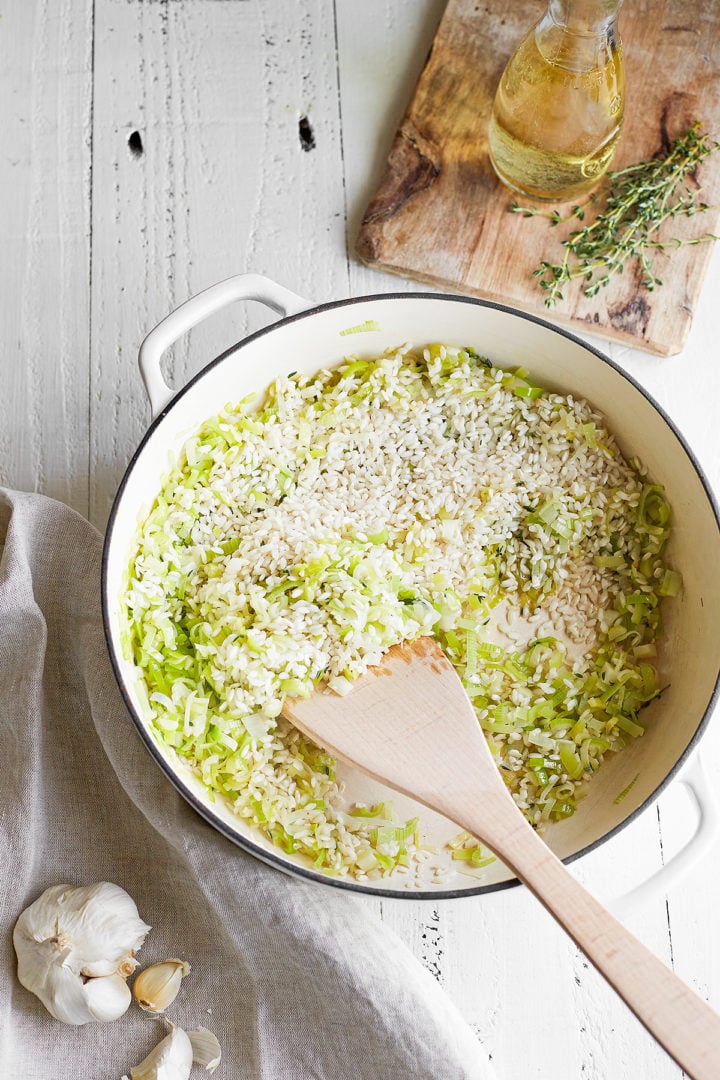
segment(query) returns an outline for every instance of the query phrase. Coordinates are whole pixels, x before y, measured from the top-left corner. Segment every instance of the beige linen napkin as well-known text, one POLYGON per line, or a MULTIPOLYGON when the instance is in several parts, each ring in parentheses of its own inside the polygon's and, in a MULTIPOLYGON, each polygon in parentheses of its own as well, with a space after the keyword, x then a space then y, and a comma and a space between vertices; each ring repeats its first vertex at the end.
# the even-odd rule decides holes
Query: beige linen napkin
POLYGON ((217 1034, 224 1052, 216 1080, 448 1080, 491 1077, 486 1055, 443 991, 400 941, 364 909, 362 901, 288 877, 241 852, 198 817, 168 783, 141 744, 117 690, 106 653, 99 610, 101 537, 81 516, 44 496, 0 492, 0 698, 0 838, 3 866, 0 881, 0 1076, 5 1080, 53 1080, 60 1077, 118 1080, 165 1034, 160 1023, 134 1007, 118 1022, 72 1028, 51 1019, 37 999, 17 983, 11 931, 19 912, 51 884, 113 881, 135 898, 141 917, 153 927, 139 956, 143 964, 177 955, 193 967, 168 1015, 183 1027, 207 1026, 217 1034))

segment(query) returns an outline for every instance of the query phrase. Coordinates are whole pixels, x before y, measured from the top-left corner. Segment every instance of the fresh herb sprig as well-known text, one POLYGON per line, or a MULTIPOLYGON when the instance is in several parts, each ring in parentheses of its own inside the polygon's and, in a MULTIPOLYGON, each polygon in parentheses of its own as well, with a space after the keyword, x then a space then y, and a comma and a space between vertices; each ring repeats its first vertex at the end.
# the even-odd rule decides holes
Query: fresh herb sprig
POLYGON ((708 209, 708 205, 698 199, 699 189, 687 183, 697 166, 720 146, 718 142, 711 142, 696 121, 684 134, 674 141, 666 152, 618 171, 608 173, 606 188, 563 217, 558 211, 512 205, 511 211, 527 217, 545 217, 553 227, 572 220, 584 221, 587 208, 604 201, 604 208, 592 222, 573 232, 563 241, 564 255, 559 264, 544 259, 534 273, 545 293, 545 306, 551 307, 563 298, 563 286, 576 279, 585 279, 584 295, 593 298, 614 274, 622 273, 628 260, 638 259, 642 275, 642 283, 650 291, 663 284, 653 271, 651 255, 658 250, 700 244, 720 238, 711 233, 690 239, 656 239, 657 232, 668 219, 680 216, 691 217, 708 209))

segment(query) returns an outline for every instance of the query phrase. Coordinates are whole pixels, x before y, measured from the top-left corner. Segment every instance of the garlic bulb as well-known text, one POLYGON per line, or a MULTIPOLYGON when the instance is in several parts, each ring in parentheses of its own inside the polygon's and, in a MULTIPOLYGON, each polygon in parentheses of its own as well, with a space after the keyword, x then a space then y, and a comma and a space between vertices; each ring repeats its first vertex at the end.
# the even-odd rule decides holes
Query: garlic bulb
POLYGON ((147 1011, 159 1013, 169 1006, 177 996, 182 978, 190 972, 190 965, 180 959, 172 958, 168 960, 152 965, 138 974, 133 985, 133 995, 140 1006, 147 1011))
POLYGON ((202 1026, 187 1033, 191 1043, 193 1052, 193 1062, 203 1066, 207 1072, 213 1073, 221 1061, 221 1048, 218 1040, 214 1034, 202 1026))
POLYGON ((187 1033, 182 1029, 169 1022, 170 1032, 150 1053, 140 1064, 130 1070, 130 1080, 188 1080, 193 1062, 193 1048, 187 1033))
POLYGON ((13 941, 18 959, 18 977, 23 986, 35 994, 54 1017, 68 1024, 80 1025, 95 1020, 112 1021, 124 1014, 132 999, 125 981, 137 964, 134 958, 150 928, 139 917, 135 903, 129 895, 117 885, 105 882, 77 888, 67 885, 60 885, 49 888, 19 916, 13 932, 13 941))

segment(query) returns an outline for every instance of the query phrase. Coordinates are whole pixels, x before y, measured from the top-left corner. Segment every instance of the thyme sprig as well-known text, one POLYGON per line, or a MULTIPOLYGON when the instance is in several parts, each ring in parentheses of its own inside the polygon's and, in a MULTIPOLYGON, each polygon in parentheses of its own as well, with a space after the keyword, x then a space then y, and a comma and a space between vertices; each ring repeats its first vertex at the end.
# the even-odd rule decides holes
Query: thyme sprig
POLYGON ((574 220, 582 222, 589 207, 604 201, 604 208, 592 222, 573 232, 563 241, 564 255, 559 264, 544 259, 534 273, 546 294, 545 305, 550 307, 563 298, 563 285, 576 279, 585 279, 584 296, 594 297, 610 280, 613 275, 622 273, 628 260, 638 259, 644 286, 650 291, 663 284, 653 271, 652 254, 660 250, 700 244, 720 238, 711 232, 689 239, 656 239, 657 232, 668 219, 683 216, 691 217, 710 208, 698 198, 700 189, 688 183, 698 165, 720 146, 718 142, 710 142, 697 120, 686 132, 673 142, 666 152, 618 171, 608 173, 604 189, 563 217, 558 211, 512 205, 511 211, 527 217, 544 217, 552 227, 574 220))

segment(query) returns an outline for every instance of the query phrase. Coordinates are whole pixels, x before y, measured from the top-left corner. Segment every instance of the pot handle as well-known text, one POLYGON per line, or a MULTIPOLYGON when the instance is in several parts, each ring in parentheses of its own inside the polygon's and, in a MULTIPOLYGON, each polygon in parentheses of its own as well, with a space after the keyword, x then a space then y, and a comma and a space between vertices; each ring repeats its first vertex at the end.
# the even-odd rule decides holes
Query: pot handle
POLYGON ((243 299, 259 301, 283 317, 301 312, 311 307, 312 303, 264 276, 253 274, 230 276, 189 299, 163 319, 144 339, 139 349, 139 365, 144 385, 150 401, 153 420, 177 393, 165 383, 160 366, 161 357, 170 346, 193 327, 232 302, 243 299))
POLYGON ((720 814, 715 796, 704 769, 700 756, 697 752, 690 759, 676 780, 687 789, 695 802, 698 813, 698 819, 694 832, 681 849, 660 869, 643 882, 625 894, 616 898, 608 904, 609 909, 621 920, 652 899, 672 888, 683 876, 707 854, 716 842, 720 828, 720 814))

